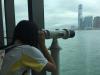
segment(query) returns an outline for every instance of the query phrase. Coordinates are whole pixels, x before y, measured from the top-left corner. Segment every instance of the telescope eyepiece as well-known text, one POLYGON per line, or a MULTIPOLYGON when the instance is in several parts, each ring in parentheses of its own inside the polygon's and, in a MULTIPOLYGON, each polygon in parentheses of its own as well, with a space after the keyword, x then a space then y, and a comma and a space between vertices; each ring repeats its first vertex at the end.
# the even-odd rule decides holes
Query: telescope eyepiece
POLYGON ((73 38, 75 36, 75 32, 71 30, 69 30, 70 34, 70 38, 73 38))

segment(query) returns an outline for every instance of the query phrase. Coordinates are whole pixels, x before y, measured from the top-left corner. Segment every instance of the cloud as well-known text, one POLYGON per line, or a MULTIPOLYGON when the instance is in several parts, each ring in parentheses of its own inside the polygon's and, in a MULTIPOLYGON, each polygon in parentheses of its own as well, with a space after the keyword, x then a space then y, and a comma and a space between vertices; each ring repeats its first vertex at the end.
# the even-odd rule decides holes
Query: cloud
POLYGON ((45 15, 45 20, 47 20, 45 23, 48 25, 52 25, 59 24, 57 25, 62 24, 71 24, 73 21, 76 25, 78 23, 76 22, 78 21, 74 22, 77 18, 77 12, 67 11, 63 12, 54 13, 47 15, 49 14, 45 15))
POLYGON ((45 8, 44 7, 45 11, 45 18, 46 22, 45 20, 45 25, 50 25, 50 24, 54 26, 56 23, 56 25, 63 24, 71 24, 72 22, 76 24, 77 24, 77 13, 78 15, 77 10, 78 5, 76 3, 77 0, 73 1, 75 4, 74 5, 72 4, 71 0, 55 0, 56 3, 52 2, 51 5, 47 3, 50 3, 46 0, 44 0, 45 2, 45 6, 44 4, 45 8), (74 8, 74 6, 75 5, 76 8, 74 8), (51 6, 56 5, 53 7, 51 6), (76 23, 75 21, 76 19, 76 23))
POLYGON ((28 13, 27 0, 14 0, 15 2, 14 1, 15 5, 15 13, 16 21, 16 25, 20 20, 27 19, 28 19, 28 13))
POLYGON ((44 0, 45 12, 45 21, 46 19, 45 24, 47 25, 51 25, 49 24, 54 25, 52 26, 59 24, 57 25, 65 23, 67 24, 71 24, 72 22, 73 25, 77 25, 77 21, 78 15, 77 16, 78 12, 78 5, 81 4, 83 5, 83 16, 89 16, 87 15, 95 16, 99 16, 100 10, 99 11, 99 6, 100 0, 44 0))

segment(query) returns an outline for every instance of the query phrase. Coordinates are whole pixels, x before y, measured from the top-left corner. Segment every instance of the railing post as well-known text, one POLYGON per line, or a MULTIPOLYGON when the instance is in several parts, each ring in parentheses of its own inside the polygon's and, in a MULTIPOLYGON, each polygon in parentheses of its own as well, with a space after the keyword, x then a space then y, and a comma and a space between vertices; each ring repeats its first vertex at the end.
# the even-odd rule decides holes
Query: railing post
POLYGON ((35 21, 37 25, 39 25, 40 28, 44 28, 44 0, 28 0, 28 12, 29 20, 31 21, 35 21))
MULTIPOLYGON (((4 46, 4 35, 3 26, 3 22, 2 9, 2 0, 0 0, 0 47, 4 46)), ((0 70, 1 68, 1 67, 3 59, 4 54, 4 50, 0 50, 0 70)))
POLYGON ((2 10, 2 0, 0 0, 0 47, 4 45, 4 36, 3 27, 3 23, 2 10))
POLYGON ((50 48, 51 52, 51 54, 55 62, 57 67, 57 72, 56 70, 55 74, 51 73, 53 74, 51 75, 59 75, 59 53, 61 48, 60 47, 58 44, 58 42, 57 38, 53 38, 53 40, 50 48))
POLYGON ((13 33, 15 26, 15 15, 14 4, 14 0, 4 0, 5 10, 5 14, 6 28, 7 40, 7 44, 11 43, 13 33))

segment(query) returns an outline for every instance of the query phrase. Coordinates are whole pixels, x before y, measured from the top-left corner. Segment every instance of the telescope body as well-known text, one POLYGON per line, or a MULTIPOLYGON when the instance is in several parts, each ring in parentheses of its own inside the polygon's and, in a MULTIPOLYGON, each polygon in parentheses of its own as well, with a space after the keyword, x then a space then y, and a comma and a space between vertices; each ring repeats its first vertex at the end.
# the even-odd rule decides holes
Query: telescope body
POLYGON ((57 38, 61 38, 65 39, 72 38, 75 36, 75 32, 73 30, 63 29, 61 30, 58 29, 54 30, 50 30, 52 31, 48 30, 43 30, 44 34, 45 32, 45 37, 46 39, 57 38))

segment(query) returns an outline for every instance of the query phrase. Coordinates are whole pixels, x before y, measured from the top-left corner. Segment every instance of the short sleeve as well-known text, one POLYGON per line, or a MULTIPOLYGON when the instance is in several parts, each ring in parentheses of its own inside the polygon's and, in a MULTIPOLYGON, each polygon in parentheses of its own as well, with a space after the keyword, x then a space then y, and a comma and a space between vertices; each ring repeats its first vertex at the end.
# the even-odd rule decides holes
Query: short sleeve
POLYGON ((27 47, 26 45, 24 49, 23 47, 22 59, 21 57, 22 63, 23 65, 32 69, 38 72, 39 72, 45 67, 48 62, 47 60, 43 55, 37 48, 30 46, 27 45, 27 47))

